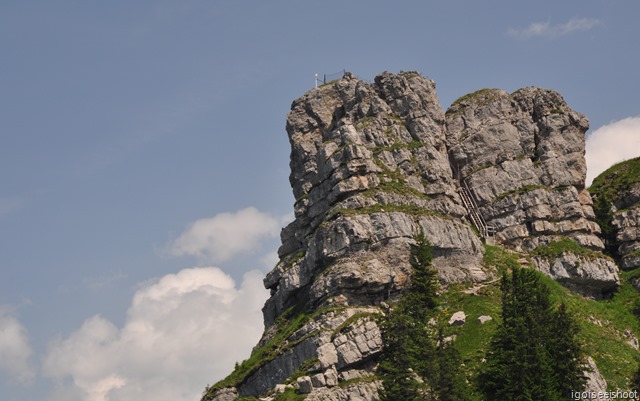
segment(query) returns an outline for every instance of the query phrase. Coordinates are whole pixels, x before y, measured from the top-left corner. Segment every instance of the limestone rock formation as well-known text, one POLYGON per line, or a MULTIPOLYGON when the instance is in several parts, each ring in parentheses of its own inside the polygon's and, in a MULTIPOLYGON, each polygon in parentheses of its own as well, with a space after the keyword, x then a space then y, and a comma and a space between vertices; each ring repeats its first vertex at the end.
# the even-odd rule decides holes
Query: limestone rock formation
POLYGON ((264 309, 267 327, 285 309, 299 302, 301 288, 307 303, 314 305, 344 303, 351 305, 374 304, 396 294, 404 288, 409 272, 408 251, 415 235, 422 229, 436 251, 436 263, 444 281, 481 281, 487 277, 481 269, 482 244, 471 228, 460 220, 466 213, 456 189, 447 154, 444 116, 436 96, 434 83, 416 73, 394 74, 384 73, 372 85, 349 74, 335 84, 313 90, 293 103, 287 122, 287 130, 292 147, 290 180, 296 200, 295 209, 296 220, 283 230, 279 254, 282 260, 265 280, 265 286, 273 292, 264 309))
POLYGON ((596 199, 596 210, 598 218, 604 229, 605 239, 612 254, 618 258, 623 269, 630 270, 640 267, 640 157, 616 164, 595 178, 590 190, 596 199))
MULTIPOLYGON (((585 188, 584 133, 589 125, 585 117, 571 110, 558 93, 529 87, 511 94, 497 90, 482 91, 460 99, 445 114, 439 104, 434 82, 413 71, 397 74, 384 72, 372 84, 347 73, 343 79, 312 90, 293 103, 285 126, 291 143, 290 180, 295 198, 295 220, 281 231, 280 261, 263 281, 271 296, 263 308, 265 331, 249 362, 241 364, 231 376, 208 390, 205 400, 225 401, 232 396, 267 396, 297 373, 306 373, 292 384, 310 400, 377 400, 378 382, 374 374, 383 343, 377 319, 411 282, 410 250, 418 234, 423 233, 434 250, 433 264, 443 284, 484 282, 496 275, 481 264, 485 250, 481 236, 491 235, 479 225, 485 222, 496 230, 495 241, 518 250, 530 250, 561 237, 569 237, 582 246, 598 251, 603 248, 588 192, 585 188), (470 197, 477 203, 477 208, 469 204, 470 197)), ((574 287, 585 286, 596 292, 617 286, 617 269, 599 262, 577 269, 578 259, 567 256, 557 263, 552 261, 546 270, 574 287)))
POLYGON ((455 173, 463 184, 468 186, 488 224, 494 226, 499 242, 521 249, 531 250, 560 236, 568 236, 582 246, 601 251, 604 245, 598 236, 600 229, 595 222, 590 196, 585 190, 586 167, 584 157, 584 134, 588 128, 588 121, 584 116, 572 110, 557 92, 535 88, 525 88, 510 94, 500 90, 488 89, 479 91, 459 99, 447 110, 447 143, 455 173))

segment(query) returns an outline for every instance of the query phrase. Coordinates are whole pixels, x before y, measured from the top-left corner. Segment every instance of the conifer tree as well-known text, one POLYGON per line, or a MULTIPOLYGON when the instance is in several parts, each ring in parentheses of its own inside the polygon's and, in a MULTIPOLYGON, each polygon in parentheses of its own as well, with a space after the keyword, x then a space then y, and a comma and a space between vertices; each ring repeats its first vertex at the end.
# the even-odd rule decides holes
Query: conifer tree
POLYGON ((551 304, 548 287, 540 281, 540 273, 529 269, 514 268, 511 276, 504 275, 502 281, 502 320, 492 341, 487 358, 487 367, 479 376, 481 389, 488 400, 521 401, 546 401, 565 400, 571 390, 576 391, 583 389, 585 383, 582 350, 576 339, 577 327, 562 304, 556 311, 551 304))
POLYGON ((631 388, 632 392, 634 390, 640 391, 640 367, 635 373, 633 377, 632 378, 631 384, 631 388))
POLYGON ((413 271, 411 284, 403 298, 394 305, 382 327, 385 350, 379 366, 379 373, 383 378, 383 388, 379 393, 381 401, 468 401, 467 385, 460 367, 460 358, 453 346, 442 339, 442 332, 437 333, 428 323, 429 319, 433 314, 433 310, 437 305, 438 282, 437 273, 431 266, 432 257, 431 248, 423 233, 415 237, 416 243, 411 252, 411 263, 413 271))
POLYGON ((566 305, 562 303, 552 317, 552 322, 549 332, 549 352, 552 357, 555 377, 556 382, 561 395, 567 400, 570 396, 572 391, 583 389, 586 386, 587 378, 584 373, 585 367, 585 363, 581 345, 576 341, 576 337, 579 330, 577 325, 566 309, 566 305))

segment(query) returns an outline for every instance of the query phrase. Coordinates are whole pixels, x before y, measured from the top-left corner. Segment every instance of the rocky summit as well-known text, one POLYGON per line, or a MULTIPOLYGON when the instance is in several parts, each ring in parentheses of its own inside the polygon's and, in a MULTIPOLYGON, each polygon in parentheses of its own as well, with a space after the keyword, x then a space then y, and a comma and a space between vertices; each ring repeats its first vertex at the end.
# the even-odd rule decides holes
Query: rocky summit
MULTIPOLYGON (((486 253, 497 248, 523 263, 536 268, 580 295, 598 299, 614 292, 620 283, 617 265, 602 253, 604 245, 589 191, 585 187, 585 133, 588 128, 588 118, 570 108, 557 91, 529 87, 510 93, 496 89, 484 89, 457 99, 446 112, 440 106, 434 82, 415 72, 383 73, 372 84, 346 72, 343 78, 314 89, 292 103, 285 127, 291 144, 290 181, 295 199, 295 220, 281 231, 280 261, 263 281, 271 295, 263 308, 265 331, 252 356, 221 382, 206 389, 203 400, 228 401, 239 398, 273 400, 290 390, 311 400, 377 400, 381 383, 375 376, 377 361, 384 348, 378 319, 411 283, 410 249, 422 232, 433 249, 433 264, 443 288, 465 288, 468 294, 497 281, 500 272, 488 262, 486 253)), ((478 322, 458 324, 493 325, 490 315, 478 322)), ((637 230, 620 236, 640 237, 637 230)), ((623 221, 623 215, 617 212, 615 221, 623 221)), ((593 380, 601 380, 596 367, 593 380)))

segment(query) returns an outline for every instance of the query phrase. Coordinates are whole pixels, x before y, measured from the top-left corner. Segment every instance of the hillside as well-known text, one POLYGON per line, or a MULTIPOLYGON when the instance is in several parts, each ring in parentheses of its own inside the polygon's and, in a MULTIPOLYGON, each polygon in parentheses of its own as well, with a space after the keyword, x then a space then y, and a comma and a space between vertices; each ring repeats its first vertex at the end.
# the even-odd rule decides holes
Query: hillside
POLYGON ((474 384, 484 361, 487 345, 500 320, 500 275, 521 264, 545 272, 553 300, 564 302, 581 327, 579 338, 594 363, 588 384, 590 389, 617 389, 627 389, 638 364, 638 322, 632 312, 640 297, 630 282, 635 272, 621 272, 605 250, 589 190, 585 189, 584 135, 589 126, 587 118, 571 109, 556 91, 528 87, 511 93, 495 89, 480 90, 457 100, 445 113, 437 98, 434 82, 413 71, 396 74, 384 72, 369 83, 349 74, 334 82, 312 90, 293 103, 285 125, 291 145, 290 180, 295 198, 295 220, 281 231, 280 261, 263 281, 272 294, 263 309, 266 330, 249 359, 238 364, 230 376, 205 390, 202 401, 258 400, 377 400, 381 382, 377 367, 385 348, 381 326, 392 308, 412 284, 412 251, 420 234, 427 239, 440 286, 434 321, 461 355, 474 400, 481 398, 474 384), (448 324, 455 312, 465 312, 464 323, 448 324))
POLYGON ((590 190, 595 200, 594 208, 597 216, 597 220, 602 229, 609 253, 619 261, 622 268, 628 270, 640 268, 640 157, 619 163, 611 167, 595 178, 590 190))

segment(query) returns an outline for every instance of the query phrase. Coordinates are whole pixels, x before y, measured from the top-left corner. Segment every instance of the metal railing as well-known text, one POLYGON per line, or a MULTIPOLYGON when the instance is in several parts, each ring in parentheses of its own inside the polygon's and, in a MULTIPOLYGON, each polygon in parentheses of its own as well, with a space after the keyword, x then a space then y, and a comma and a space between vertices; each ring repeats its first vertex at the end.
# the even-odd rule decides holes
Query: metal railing
POLYGON ((465 179, 462 179, 460 187, 460 194, 464 205, 467 210, 470 219, 472 223, 478 230, 482 238, 489 238, 495 236, 495 227, 487 224, 485 220, 479 212, 477 205, 470 189, 465 179))
POLYGON ((342 78, 346 72, 345 68, 341 71, 329 74, 322 74, 322 76, 319 75, 321 74, 315 74, 315 86, 317 89, 317 87, 328 83, 335 80, 342 78))

